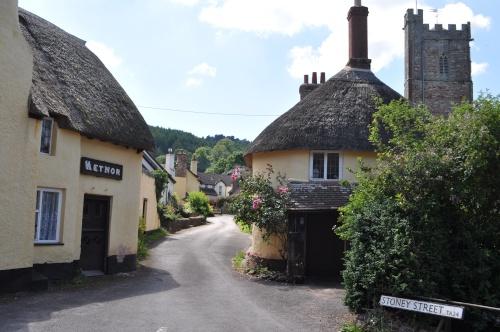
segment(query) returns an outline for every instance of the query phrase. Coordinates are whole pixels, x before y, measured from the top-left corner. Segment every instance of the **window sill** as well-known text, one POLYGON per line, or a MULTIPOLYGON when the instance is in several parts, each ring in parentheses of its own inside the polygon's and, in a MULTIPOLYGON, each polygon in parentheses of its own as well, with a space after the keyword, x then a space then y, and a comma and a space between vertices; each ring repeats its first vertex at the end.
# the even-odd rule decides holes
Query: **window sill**
POLYGON ((34 245, 35 246, 62 246, 65 244, 61 242, 47 243, 39 243, 35 242, 34 245))

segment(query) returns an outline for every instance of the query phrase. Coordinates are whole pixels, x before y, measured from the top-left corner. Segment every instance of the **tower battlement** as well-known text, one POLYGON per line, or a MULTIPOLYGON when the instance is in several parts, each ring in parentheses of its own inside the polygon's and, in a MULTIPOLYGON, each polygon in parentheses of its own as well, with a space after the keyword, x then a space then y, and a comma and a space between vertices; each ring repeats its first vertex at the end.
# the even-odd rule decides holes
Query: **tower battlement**
POLYGON ((471 62, 470 57, 471 26, 469 22, 461 25, 459 30, 456 24, 448 24, 446 30, 442 24, 429 25, 424 23, 423 16, 424 12, 421 8, 416 12, 412 9, 408 9, 405 15, 405 97, 413 104, 425 104, 434 114, 446 114, 450 112, 452 106, 466 100, 472 100, 471 62))

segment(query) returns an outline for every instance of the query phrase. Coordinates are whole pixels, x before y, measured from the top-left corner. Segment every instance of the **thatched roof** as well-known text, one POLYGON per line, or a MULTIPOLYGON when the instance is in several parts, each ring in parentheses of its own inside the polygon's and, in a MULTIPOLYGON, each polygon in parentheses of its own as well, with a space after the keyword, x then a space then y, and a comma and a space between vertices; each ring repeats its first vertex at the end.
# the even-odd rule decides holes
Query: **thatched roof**
POLYGON ((98 139, 141 150, 152 149, 154 145, 154 141, 147 125, 135 105, 120 85, 99 59, 85 45, 84 41, 66 32, 49 22, 23 9, 19 9, 19 18, 21 29, 33 52, 34 63, 31 93, 29 104, 29 116, 36 118, 51 116, 57 121, 59 127, 75 131, 90 138, 98 139))
POLYGON ((380 98, 385 103, 402 98, 402 96, 379 80, 371 71, 347 67, 318 87, 288 111, 273 122, 255 139, 247 151, 246 156, 258 152, 299 149, 372 151, 373 147, 368 140, 369 128, 373 114, 376 110, 376 98, 380 98))

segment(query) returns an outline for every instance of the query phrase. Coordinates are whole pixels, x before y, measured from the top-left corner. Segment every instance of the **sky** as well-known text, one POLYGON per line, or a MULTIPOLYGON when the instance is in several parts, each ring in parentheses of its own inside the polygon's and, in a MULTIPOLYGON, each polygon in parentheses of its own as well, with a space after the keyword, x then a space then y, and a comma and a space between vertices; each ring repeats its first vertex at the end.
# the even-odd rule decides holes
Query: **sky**
MULTIPOLYGON (((252 140, 269 124, 299 101, 299 87, 305 74, 325 71, 328 79, 344 67, 348 59, 347 28, 347 13, 354 0, 68 0, 19 0, 19 5, 87 42, 86 46, 98 56, 119 82, 138 107, 148 124, 187 131, 199 136, 222 134, 252 140)), ((363 4, 369 8, 369 56, 372 60, 372 69, 381 80, 403 95, 404 81, 404 41, 403 26, 406 9, 418 7, 424 10, 424 22, 431 24, 461 24, 471 21, 474 41, 470 44, 475 95, 485 92, 500 94, 500 44, 497 39, 500 34, 500 0, 464 0, 460 1, 436 0, 363 0, 363 4)))

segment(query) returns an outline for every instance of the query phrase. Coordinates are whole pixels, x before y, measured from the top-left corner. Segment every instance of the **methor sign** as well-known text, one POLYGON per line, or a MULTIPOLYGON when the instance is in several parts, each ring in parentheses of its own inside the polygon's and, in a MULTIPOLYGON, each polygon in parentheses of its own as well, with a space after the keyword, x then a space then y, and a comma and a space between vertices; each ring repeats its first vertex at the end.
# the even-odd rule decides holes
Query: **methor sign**
POLYGON ((412 311, 457 319, 462 319, 464 307, 446 305, 438 303, 426 302, 408 299, 394 297, 382 295, 379 302, 381 306, 389 307, 399 309, 412 311))
POLYGON ((123 170, 123 166, 121 165, 111 163, 97 160, 85 157, 81 157, 80 171, 82 174, 91 175, 99 177, 103 177, 118 180, 122 180, 123 170))

